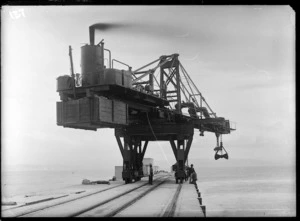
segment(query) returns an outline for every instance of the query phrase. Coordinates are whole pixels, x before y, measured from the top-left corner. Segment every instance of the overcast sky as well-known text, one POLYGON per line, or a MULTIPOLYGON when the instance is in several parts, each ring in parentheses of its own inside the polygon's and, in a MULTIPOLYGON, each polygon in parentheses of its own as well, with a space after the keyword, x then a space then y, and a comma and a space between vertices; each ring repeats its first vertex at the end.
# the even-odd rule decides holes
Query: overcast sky
MULTIPOLYGON (((106 47, 112 51, 112 57, 128 64, 135 69, 156 59, 163 54, 179 53, 181 62, 213 110, 219 116, 236 122, 237 130, 228 135, 223 136, 224 145, 229 154, 230 160, 214 160, 215 135, 207 132, 203 138, 196 129, 190 153, 190 162, 196 165, 235 165, 236 163, 248 165, 265 164, 295 164, 295 12, 288 6, 118 6, 34 6, 2 7, 1 20, 1 73, 1 104, 2 147, 1 158, 2 166, 26 164, 39 165, 49 168, 64 165, 72 169, 109 168, 112 172, 115 165, 122 165, 122 159, 112 129, 100 129, 96 132, 60 127, 56 125, 56 101, 60 100, 56 88, 56 77, 70 73, 68 50, 70 44, 73 48, 75 72, 80 72, 80 47, 89 41, 87 28, 94 23, 105 22, 132 25, 96 33, 96 43, 104 38, 106 47)), ((166 142, 151 142, 148 147, 145 157, 152 157, 161 168, 169 168, 175 161, 170 144, 166 142)))

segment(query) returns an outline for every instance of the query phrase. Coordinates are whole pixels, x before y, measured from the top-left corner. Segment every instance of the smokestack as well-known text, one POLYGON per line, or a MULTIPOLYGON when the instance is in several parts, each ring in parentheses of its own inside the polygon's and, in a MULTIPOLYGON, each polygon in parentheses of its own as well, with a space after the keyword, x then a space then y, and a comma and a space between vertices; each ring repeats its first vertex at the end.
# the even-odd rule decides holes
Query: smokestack
MULTIPOLYGON (((106 31, 112 29, 121 28, 125 26, 124 24, 120 24, 104 23, 96 23, 94 24, 90 26, 89 25, 90 45, 95 45, 95 30, 106 31)), ((127 24, 126 26, 128 26, 127 24)))
POLYGON ((93 25, 89 27, 89 33, 90 37, 89 35, 90 39, 90 45, 94 45, 95 44, 94 40, 95 42, 95 28, 93 25))

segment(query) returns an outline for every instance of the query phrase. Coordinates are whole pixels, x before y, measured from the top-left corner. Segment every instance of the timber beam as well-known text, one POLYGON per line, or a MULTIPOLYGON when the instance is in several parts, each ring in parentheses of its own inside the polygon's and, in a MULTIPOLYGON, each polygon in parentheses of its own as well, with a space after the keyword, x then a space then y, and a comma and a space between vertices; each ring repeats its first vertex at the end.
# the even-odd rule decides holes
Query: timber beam
POLYGON ((138 136, 142 137, 142 140, 152 140, 157 138, 157 140, 164 140, 169 141, 169 139, 173 137, 177 139, 176 137, 179 136, 188 137, 194 133, 194 129, 193 124, 177 124, 173 124, 151 125, 148 124, 144 125, 135 125, 129 126, 125 128, 116 128, 115 130, 115 134, 119 136, 123 137, 127 135, 134 136, 138 136), (144 139, 148 137, 150 139, 144 139))

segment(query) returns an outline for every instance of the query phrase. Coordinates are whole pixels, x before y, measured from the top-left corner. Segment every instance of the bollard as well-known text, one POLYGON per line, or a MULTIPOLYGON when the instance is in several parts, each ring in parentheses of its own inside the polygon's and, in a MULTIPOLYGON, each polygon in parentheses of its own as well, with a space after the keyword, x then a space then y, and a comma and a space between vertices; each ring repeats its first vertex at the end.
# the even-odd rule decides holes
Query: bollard
POLYGON ((206 206, 202 205, 199 207, 201 207, 203 214, 204 212, 204 217, 206 217, 206 206))
POLYGON ((203 198, 199 197, 198 198, 200 205, 202 205, 202 199, 203 198))
POLYGON ((198 197, 201 197, 201 192, 198 192, 198 197))

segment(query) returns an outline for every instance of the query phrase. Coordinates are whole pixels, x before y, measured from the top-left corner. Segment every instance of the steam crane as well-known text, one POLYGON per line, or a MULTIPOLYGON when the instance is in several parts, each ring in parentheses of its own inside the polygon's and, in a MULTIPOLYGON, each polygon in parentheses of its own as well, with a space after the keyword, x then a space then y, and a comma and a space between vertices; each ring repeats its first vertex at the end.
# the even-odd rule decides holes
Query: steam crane
POLYGON ((57 102, 57 125, 69 128, 91 130, 95 131, 100 128, 114 128, 116 138, 123 160, 123 169, 122 176, 125 183, 129 183, 140 180, 143 175, 142 163, 149 141, 169 141, 177 163, 177 170, 175 174, 176 183, 183 181, 185 175, 184 168, 193 141, 194 129, 199 130, 200 136, 204 136, 204 132, 212 132, 216 134, 217 144, 215 155, 215 159, 223 158, 228 159, 228 155, 222 144, 218 143, 223 134, 229 134, 233 129, 229 121, 217 116, 213 111, 190 77, 178 58, 179 54, 164 55, 146 65, 134 70, 128 65, 115 59, 111 59, 111 51, 105 48, 103 40, 95 45, 95 26, 89 26, 90 43, 81 47, 81 74, 73 74, 72 48, 70 46, 69 51, 71 66, 71 75, 65 75, 57 78, 57 90, 61 101, 57 102), (119 70, 112 67, 117 62, 126 66, 126 70, 119 70), (104 64, 104 51, 109 53, 107 68, 104 64), (218 154, 224 150, 226 154, 218 154))

